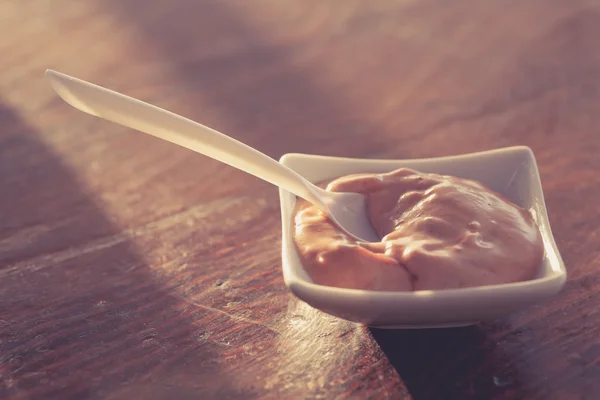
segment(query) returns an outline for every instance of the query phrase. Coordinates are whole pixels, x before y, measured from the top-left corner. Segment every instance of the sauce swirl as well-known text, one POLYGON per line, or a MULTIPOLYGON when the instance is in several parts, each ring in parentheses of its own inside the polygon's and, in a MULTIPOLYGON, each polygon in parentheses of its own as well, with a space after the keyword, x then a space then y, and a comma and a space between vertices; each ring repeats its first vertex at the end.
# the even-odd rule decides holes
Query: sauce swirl
POLYGON ((359 174, 342 177, 327 183, 327 190, 357 192, 365 195, 368 215, 375 230, 381 238, 381 242, 363 242, 355 240, 341 231, 317 208, 299 198, 294 213, 294 239, 305 269, 315 283, 344 288, 402 291, 451 289, 524 281, 534 278, 541 264, 543 253, 541 234, 531 214, 477 182, 450 176, 420 172, 404 168, 386 174, 359 174))

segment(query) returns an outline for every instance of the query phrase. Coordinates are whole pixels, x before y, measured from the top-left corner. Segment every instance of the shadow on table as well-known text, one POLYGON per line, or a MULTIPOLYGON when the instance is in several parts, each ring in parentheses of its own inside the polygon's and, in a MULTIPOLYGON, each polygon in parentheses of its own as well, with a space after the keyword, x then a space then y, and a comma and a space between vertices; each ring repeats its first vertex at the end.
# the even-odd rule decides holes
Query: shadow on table
POLYGON ((28 126, 12 108, 0 102, 0 281, 0 356, 1 370, 0 398, 107 398, 114 399, 143 397, 147 399, 253 397, 246 393, 237 393, 233 382, 219 369, 219 353, 214 343, 194 338, 198 328, 194 323, 202 319, 203 313, 185 311, 185 306, 154 279, 143 259, 125 236, 118 240, 120 229, 113 225, 100 206, 53 150, 41 140, 41 133, 28 126))
MULTIPOLYGON (((268 30, 252 20, 261 12, 256 8, 246 16, 239 5, 222 0, 179 0, 155 2, 149 7, 146 0, 113 0, 102 4, 110 4, 110 9, 127 24, 137 27, 146 46, 159 51, 172 69, 166 71, 173 75, 168 81, 180 84, 177 93, 213 107, 227 118, 221 121, 232 126, 216 126, 274 158, 288 152, 314 152, 316 148, 325 155, 363 156, 384 151, 390 147, 386 135, 373 135, 386 127, 376 126, 361 114, 362 109, 348 100, 342 93, 319 83, 319 71, 297 61, 301 48, 295 48, 294 41, 269 38, 268 30), (361 145, 352 145, 352 140, 357 140, 361 145)), ((184 112, 189 118, 208 123, 205 108, 197 106, 184 112)))
POLYGON ((370 328, 371 333, 403 381, 414 400, 435 399, 468 399, 491 398, 498 396, 513 398, 513 391, 519 381, 518 373, 512 369, 510 360, 493 348, 495 344, 488 341, 482 327, 477 326, 463 328, 412 330, 390 330, 370 328))

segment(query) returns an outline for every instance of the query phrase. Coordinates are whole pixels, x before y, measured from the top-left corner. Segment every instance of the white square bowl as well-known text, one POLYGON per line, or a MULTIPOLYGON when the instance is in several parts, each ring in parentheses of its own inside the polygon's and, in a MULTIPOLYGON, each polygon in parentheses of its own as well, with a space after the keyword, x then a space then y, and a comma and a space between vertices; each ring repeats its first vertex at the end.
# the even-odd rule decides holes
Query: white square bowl
POLYGON ((560 291, 566 280, 567 273, 553 237, 549 223, 538 170, 533 152, 527 147, 519 146, 469 154, 438 158, 403 160, 377 160, 344 158, 302 154, 286 154, 279 161, 314 183, 354 173, 382 173, 405 167, 424 172, 438 173, 476 180, 505 196, 516 204, 531 211, 541 231, 545 252, 537 277, 530 281, 470 288, 430 291, 401 292, 360 290, 339 288, 316 284, 310 279, 301 262, 294 243, 293 211, 296 197, 285 190, 280 189, 280 197, 282 220, 282 258, 284 281, 295 296, 314 307, 337 317, 381 328, 438 327, 463 326, 486 320, 492 320, 544 300, 560 291))

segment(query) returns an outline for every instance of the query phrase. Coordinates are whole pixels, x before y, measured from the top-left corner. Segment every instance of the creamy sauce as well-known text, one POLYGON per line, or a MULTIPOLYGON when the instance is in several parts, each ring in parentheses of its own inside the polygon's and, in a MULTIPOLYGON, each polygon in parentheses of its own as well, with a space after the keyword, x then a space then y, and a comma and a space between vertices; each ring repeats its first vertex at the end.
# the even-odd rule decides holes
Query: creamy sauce
POLYGON ((540 233, 530 213, 475 181, 435 174, 421 173, 407 169, 400 169, 386 174, 359 174, 339 178, 327 184, 327 190, 363 193, 366 197, 366 207, 371 222, 382 241, 372 243, 357 241, 345 234, 321 211, 303 200, 298 200, 294 214, 295 242, 306 271, 315 283, 344 288, 403 291, 448 289, 489 285, 522 281, 534 278, 540 266, 543 255, 543 247, 540 233))

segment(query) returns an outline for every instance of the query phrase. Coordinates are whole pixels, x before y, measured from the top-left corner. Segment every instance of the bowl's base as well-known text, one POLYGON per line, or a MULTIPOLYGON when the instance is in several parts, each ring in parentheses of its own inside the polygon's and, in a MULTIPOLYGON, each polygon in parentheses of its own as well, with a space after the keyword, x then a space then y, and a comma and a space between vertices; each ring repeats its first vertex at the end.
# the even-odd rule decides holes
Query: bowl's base
POLYGON ((433 324, 427 325, 429 324, 419 325, 367 325, 371 328, 378 329, 399 329, 397 330, 404 329, 433 329, 454 328, 465 327, 474 325, 478 322, 466 322, 462 323, 455 323, 437 324, 433 324))

